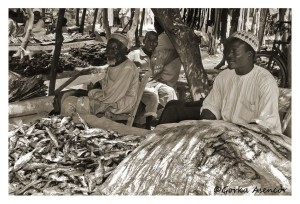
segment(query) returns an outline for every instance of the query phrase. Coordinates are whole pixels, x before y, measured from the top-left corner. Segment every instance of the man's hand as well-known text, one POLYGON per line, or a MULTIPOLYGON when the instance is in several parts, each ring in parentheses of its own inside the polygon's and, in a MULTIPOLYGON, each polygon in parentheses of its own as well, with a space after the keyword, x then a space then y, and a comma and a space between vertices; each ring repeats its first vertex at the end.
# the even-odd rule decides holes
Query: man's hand
POLYGON ((99 89, 93 89, 88 92, 88 97, 92 99, 98 99, 98 100, 102 98, 103 96, 103 90, 99 89))
POLYGON ((110 103, 110 107, 114 109, 117 109, 118 107, 116 102, 111 104, 110 103))
POLYGON ((89 91, 93 89, 94 85, 91 81, 87 86, 87 91, 89 91))

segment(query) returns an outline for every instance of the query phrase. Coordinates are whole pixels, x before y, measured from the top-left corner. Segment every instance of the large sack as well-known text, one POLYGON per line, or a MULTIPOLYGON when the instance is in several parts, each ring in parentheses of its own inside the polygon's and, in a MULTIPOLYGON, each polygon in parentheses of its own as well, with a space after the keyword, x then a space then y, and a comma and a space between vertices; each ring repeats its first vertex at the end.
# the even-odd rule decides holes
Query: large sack
POLYGON ((246 125, 240 126, 222 121, 195 121, 192 123, 184 124, 180 124, 176 127, 164 128, 156 132, 150 133, 144 141, 129 155, 123 160, 103 185, 99 187, 98 194, 113 195, 218 195, 231 194, 235 195, 254 194, 264 195, 269 194, 281 195, 286 194, 291 195, 291 139, 283 135, 272 134, 267 130, 256 125, 246 125))

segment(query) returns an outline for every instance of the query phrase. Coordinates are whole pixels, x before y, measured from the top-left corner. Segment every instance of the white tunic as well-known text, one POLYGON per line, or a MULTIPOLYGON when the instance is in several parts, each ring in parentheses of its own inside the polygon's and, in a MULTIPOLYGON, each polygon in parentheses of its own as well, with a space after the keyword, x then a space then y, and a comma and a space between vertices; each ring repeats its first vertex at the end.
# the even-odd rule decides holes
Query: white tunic
POLYGON ((255 65, 251 72, 245 75, 237 75, 234 70, 229 70, 229 69, 222 71, 216 78, 212 90, 204 101, 201 110, 206 109, 210 110, 216 117, 218 119, 238 124, 256 122, 264 126, 279 132, 281 133, 281 127, 278 109, 278 99, 279 93, 276 81, 272 75, 267 70, 255 65))

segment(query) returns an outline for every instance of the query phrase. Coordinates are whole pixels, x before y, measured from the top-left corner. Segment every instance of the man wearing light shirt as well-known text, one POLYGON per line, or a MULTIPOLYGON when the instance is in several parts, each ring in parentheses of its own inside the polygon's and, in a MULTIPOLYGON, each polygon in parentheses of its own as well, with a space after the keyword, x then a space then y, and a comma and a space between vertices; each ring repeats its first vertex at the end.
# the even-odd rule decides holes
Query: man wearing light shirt
POLYGON ((226 45, 227 45, 225 58, 228 64, 228 68, 220 73, 216 78, 209 94, 204 100, 202 105, 202 100, 183 104, 175 101, 171 101, 167 104, 158 124, 177 122, 184 120, 199 120, 203 119, 214 120, 222 120, 238 124, 255 123, 281 133, 281 127, 278 108, 278 102, 279 92, 277 84, 271 73, 267 70, 254 64, 255 53, 258 49, 258 38, 250 32, 240 31, 231 35, 226 45))
POLYGON ((223 71, 215 79, 213 87, 208 96, 204 100, 201 110, 201 119, 214 119, 227 121, 238 124, 249 123, 256 123, 281 133, 281 128, 278 107, 278 100, 279 92, 276 81, 269 71, 254 64, 255 51, 258 49, 258 38, 249 32, 240 31, 233 34, 232 39, 229 44, 228 52, 226 58, 229 69, 223 71))

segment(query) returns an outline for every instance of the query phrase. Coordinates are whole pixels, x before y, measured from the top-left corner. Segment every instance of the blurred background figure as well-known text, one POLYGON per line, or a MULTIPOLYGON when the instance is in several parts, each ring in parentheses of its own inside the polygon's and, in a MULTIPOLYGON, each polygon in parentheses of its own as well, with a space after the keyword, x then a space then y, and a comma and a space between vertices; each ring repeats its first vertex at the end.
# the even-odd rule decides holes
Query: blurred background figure
POLYGON ((16 22, 17 14, 16 9, 9 9, 9 13, 8 28, 9 37, 12 36, 14 37, 16 35, 17 27, 18 27, 16 22))
POLYGON ((34 8, 32 11, 34 15, 34 19, 32 31, 32 35, 37 36, 45 35, 46 33, 45 27, 45 23, 41 16, 42 10, 38 8, 34 8))
MULTIPOLYGON (((126 25, 128 24, 131 17, 131 9, 129 8, 121 8, 119 12, 119 16, 121 23, 122 28, 125 28, 126 25)), ((126 28, 125 31, 128 31, 129 27, 130 26, 127 26, 127 30, 126 28)))

